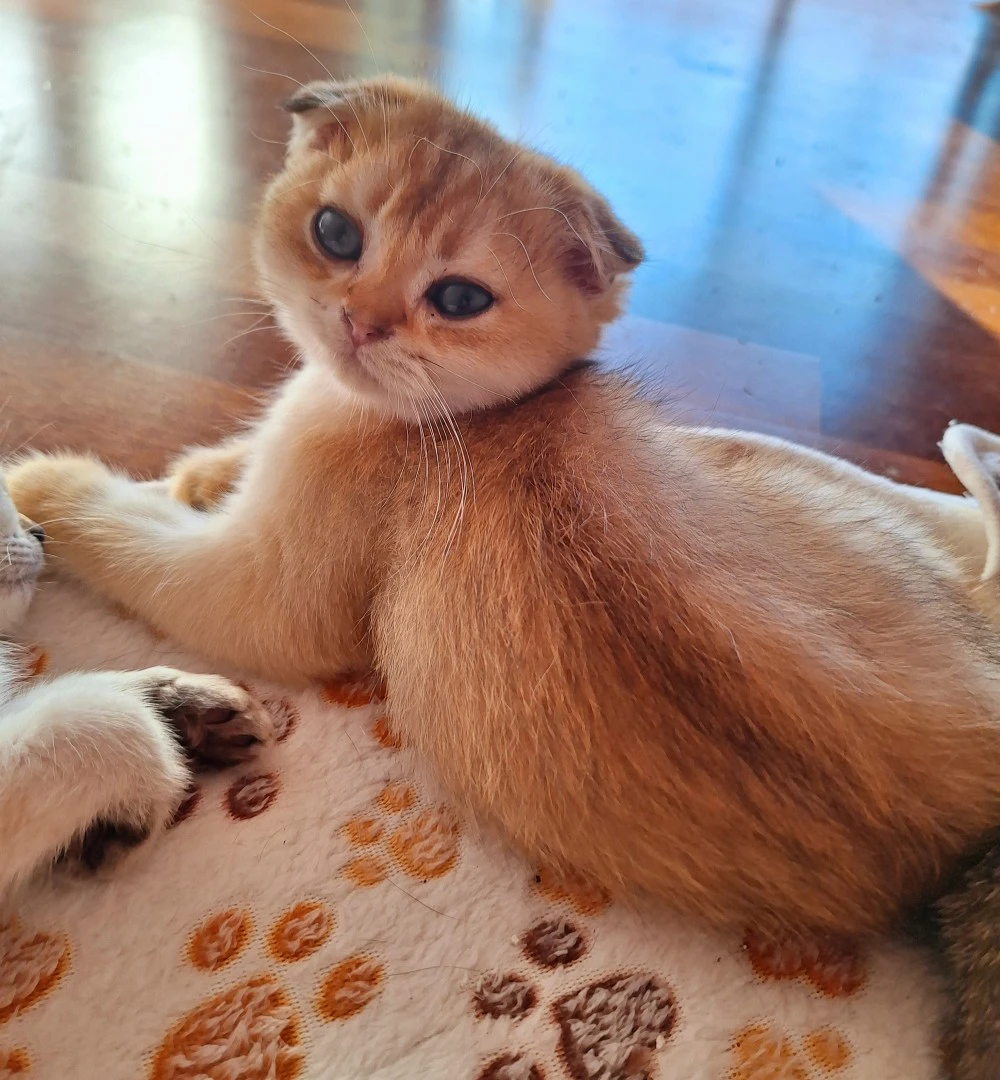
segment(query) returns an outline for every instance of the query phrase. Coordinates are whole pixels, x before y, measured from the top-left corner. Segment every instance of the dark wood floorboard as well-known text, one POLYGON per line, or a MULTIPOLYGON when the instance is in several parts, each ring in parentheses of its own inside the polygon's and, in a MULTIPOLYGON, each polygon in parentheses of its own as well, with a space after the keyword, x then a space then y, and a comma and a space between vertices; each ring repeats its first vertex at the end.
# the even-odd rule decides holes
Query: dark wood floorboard
POLYGON ((605 353, 646 370, 681 416, 784 434, 843 454, 902 479, 953 488, 936 448, 941 430, 954 417, 1000 430, 1000 16, 957 0, 385 0, 331 0, 0 0, 0 446, 85 447, 144 473, 155 473, 179 446, 230 430, 292 362, 290 351, 257 317, 249 261, 249 225, 262 184, 280 161, 286 120, 275 105, 299 80, 391 70, 433 79, 512 133, 583 169, 645 240, 651 258, 637 273, 629 317, 609 335, 605 353))

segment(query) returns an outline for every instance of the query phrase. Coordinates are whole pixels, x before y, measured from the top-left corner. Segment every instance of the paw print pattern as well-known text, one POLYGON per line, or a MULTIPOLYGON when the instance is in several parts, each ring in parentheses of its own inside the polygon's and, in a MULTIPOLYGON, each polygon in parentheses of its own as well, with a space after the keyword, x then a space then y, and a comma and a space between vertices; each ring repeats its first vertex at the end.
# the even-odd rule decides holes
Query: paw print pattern
POLYGON ((47 672, 50 665, 50 659, 48 651, 41 644, 35 643, 24 648, 19 659, 19 671, 18 678, 22 680, 28 680, 42 676, 47 672))
POLYGON ((393 833, 388 842, 388 847, 400 868, 412 878, 425 881, 429 879, 442 877, 453 868, 458 858, 459 825, 453 814, 445 807, 433 807, 419 813, 409 821, 405 822, 393 833))
POLYGON ((853 1055, 849 1044, 842 1034, 832 1029, 819 1029, 808 1034, 801 1043, 787 1034, 776 1025, 763 1021, 757 1021, 744 1028, 735 1036, 731 1045, 731 1054, 734 1062, 727 1075, 727 1080, 817 1080, 835 1075, 845 1069, 851 1062, 853 1055))
POLYGON ((186 955, 191 964, 198 970, 217 972, 240 955, 249 941, 253 927, 251 916, 248 912, 237 909, 228 909, 210 917, 193 932, 187 944, 186 955))
POLYGON ((560 1030, 559 1051, 567 1072, 575 1080, 645 1080, 653 1075, 654 1053, 663 1047, 674 1031, 679 1014, 673 991, 654 977, 639 973, 617 975, 592 983, 559 999, 552 1008, 560 1030))
POLYGON ((525 1055, 518 1053, 505 1053, 489 1062, 477 1076, 475 1080, 544 1080, 544 1074, 538 1065, 525 1055))
POLYGON ((196 811, 202 800, 203 794, 201 788, 196 784, 192 784, 184 798, 175 811, 167 825, 167 829, 173 829, 191 817, 196 811))
POLYGON ((594 916, 601 914, 610 906, 611 897, 607 890, 577 873, 569 871, 559 871, 543 866, 536 872, 534 880, 536 890, 552 903, 569 906, 579 915, 594 916))
POLYGON ((261 702, 275 721, 276 733, 276 741, 280 743, 285 742, 295 730, 301 720, 298 708, 292 701, 285 699, 262 698, 261 702))
POLYGON ((27 929, 15 918, 0 924, 0 1025, 39 1002, 56 988, 69 970, 71 953, 68 940, 61 934, 34 931, 27 929))
POLYGON ((385 749, 395 751, 400 749, 403 744, 401 737, 391 725, 387 714, 381 714, 374 722, 371 728, 371 735, 374 740, 385 749))
POLYGON ((225 806, 230 817, 234 820, 249 820, 265 812, 277 798, 280 788, 278 777, 273 773, 242 775, 230 785, 225 794, 225 806))
MULTIPOLYGON (((154 1056, 151 1080, 205 1080, 209 1078, 238 1077, 242 1080, 293 1080, 305 1068, 299 1021, 285 989, 275 975, 264 973, 243 979, 224 991, 201 1002, 169 1029, 154 1056)), ((333 934, 337 924, 332 910, 320 900, 300 900, 275 919, 265 938, 268 953, 281 963, 295 963, 315 954, 333 934)), ((201 972, 214 973, 245 953, 254 931, 250 913, 234 907, 206 918, 192 933, 185 953, 190 963, 201 972)), ((346 968, 347 960, 336 965, 326 974, 316 1008, 322 1019, 345 1018, 362 1009, 374 996, 382 977, 382 965, 367 957, 366 963, 346 968)))
POLYGON ((386 695, 386 687, 380 676, 370 671, 352 671, 343 673, 339 676, 324 683, 320 690, 320 695, 326 703, 351 708, 364 707, 384 700, 386 695))
POLYGON ((863 988, 867 980, 865 959, 853 944, 829 939, 776 941, 749 931, 744 938, 743 947, 757 978, 766 981, 805 980, 817 992, 829 998, 844 998, 852 996, 863 988))
POLYGON ((479 1019, 487 1018, 496 1019, 504 1017, 516 1020, 528 1014, 538 1002, 538 992, 523 976, 490 971, 480 976, 473 987, 472 995, 474 1010, 479 1019))
POLYGON ((544 968, 554 968, 568 966, 574 963, 583 956, 586 950, 586 942, 582 931, 566 918, 561 916, 543 919, 531 927, 521 938, 522 949, 526 958, 544 968))
POLYGON ((304 1064, 298 1021, 286 992, 272 975, 263 974, 249 978, 202 1002, 181 1019, 166 1035, 153 1058, 151 1080, 202 1080, 207 1077, 233 1076, 246 1080, 292 1080, 301 1074, 304 1064))
POLYGON ((366 888, 376 886, 388 878, 390 865, 394 864, 409 877, 423 882, 444 876, 452 870, 458 861, 461 832, 457 819, 446 806, 417 809, 418 794, 408 782, 394 781, 385 785, 375 798, 372 809, 361 812, 341 826, 341 833, 353 847, 363 851, 341 866, 341 875, 356 886, 366 888))
POLYGON ((334 916, 323 903, 314 901, 303 901, 294 906, 276 921, 268 936, 267 943, 270 954, 280 961, 287 962, 299 961, 315 953, 333 933, 335 926, 334 916))
POLYGON ((383 964, 373 955, 359 953, 351 956, 334 966, 322 980, 316 1003, 316 1010, 320 1017, 330 1022, 347 1020, 363 1010, 379 994, 384 975, 383 964))
POLYGON ((0 1048, 0 1080, 14 1080, 19 1077, 23 1077, 30 1071, 30 1059, 26 1050, 20 1047, 14 1047, 8 1050, 0 1048))

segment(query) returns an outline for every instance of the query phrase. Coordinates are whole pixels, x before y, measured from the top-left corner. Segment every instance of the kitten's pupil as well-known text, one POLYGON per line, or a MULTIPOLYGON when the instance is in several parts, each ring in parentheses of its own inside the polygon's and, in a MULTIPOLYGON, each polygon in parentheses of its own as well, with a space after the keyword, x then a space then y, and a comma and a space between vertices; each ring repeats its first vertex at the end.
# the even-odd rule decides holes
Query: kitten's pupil
POLYGON ((331 207, 325 207, 318 212, 313 221, 313 230, 317 243, 324 252, 336 259, 356 260, 361 256, 362 244, 360 231, 353 221, 341 212, 331 207))
POLYGON ((432 286, 427 295, 428 300, 441 314, 451 318, 464 318, 479 314, 488 309, 494 301, 494 297, 485 289, 471 282, 453 279, 439 282, 432 286))

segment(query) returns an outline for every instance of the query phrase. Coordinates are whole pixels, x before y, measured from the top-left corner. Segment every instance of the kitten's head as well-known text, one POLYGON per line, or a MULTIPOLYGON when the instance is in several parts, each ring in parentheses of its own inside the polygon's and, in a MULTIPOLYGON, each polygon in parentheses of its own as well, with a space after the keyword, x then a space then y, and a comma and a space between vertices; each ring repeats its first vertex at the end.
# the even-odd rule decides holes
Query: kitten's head
POLYGON ((643 259, 641 243, 613 214, 607 202, 574 172, 505 139, 488 125, 451 105, 426 86, 392 78, 345 83, 316 83, 304 87, 286 103, 294 119, 285 168, 272 184, 265 199, 255 250, 262 287, 274 304, 283 326, 310 362, 325 363, 348 389, 383 411, 409 417, 461 412, 516 399, 549 381, 594 348, 603 325, 619 313, 627 273, 643 259))
POLYGON ((40 528, 18 514, 10 499, 1 473, 0 476, 0 636, 12 632, 28 610, 44 560, 43 546, 44 534, 40 528))

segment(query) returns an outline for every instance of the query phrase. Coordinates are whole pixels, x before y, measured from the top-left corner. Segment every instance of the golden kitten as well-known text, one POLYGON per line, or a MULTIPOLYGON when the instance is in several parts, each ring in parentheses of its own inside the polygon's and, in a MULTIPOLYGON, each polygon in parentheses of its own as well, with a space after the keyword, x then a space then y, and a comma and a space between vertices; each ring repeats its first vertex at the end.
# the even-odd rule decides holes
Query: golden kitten
POLYGON ((839 461, 760 437, 669 427, 623 378, 582 362, 621 305, 624 275, 642 259, 642 247, 600 196, 573 172, 515 144, 421 85, 387 79, 307 86, 288 102, 294 121, 285 168, 266 193, 255 247, 262 285, 304 362, 250 436, 181 461, 173 489, 205 514, 80 457, 33 458, 11 470, 8 481, 23 510, 46 525, 66 567, 189 648, 277 679, 306 681, 373 665, 386 677, 391 721, 433 764, 466 808, 494 822, 534 858, 578 869, 614 890, 638 887, 717 924, 858 934, 882 929, 934 887, 958 852, 1000 817, 1000 671, 995 596, 972 587, 986 544, 976 505, 894 485, 839 461))

